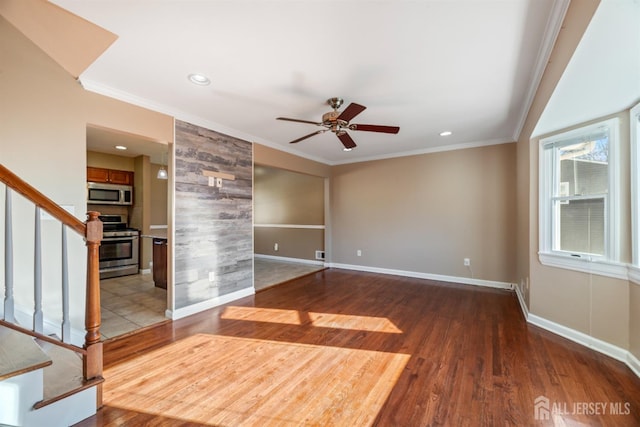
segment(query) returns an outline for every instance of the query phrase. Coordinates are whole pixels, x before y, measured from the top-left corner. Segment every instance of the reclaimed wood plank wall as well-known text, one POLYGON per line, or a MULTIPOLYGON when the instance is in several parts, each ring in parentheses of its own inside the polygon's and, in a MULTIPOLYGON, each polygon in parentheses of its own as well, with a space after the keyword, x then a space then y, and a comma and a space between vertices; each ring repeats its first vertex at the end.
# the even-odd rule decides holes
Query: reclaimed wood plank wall
POLYGON ((175 154, 175 308, 182 308, 253 286, 252 197, 252 147, 251 143, 184 122, 176 121, 175 154), (208 186, 208 178, 202 174, 204 170, 234 175, 236 180, 223 180, 221 188, 208 186), (210 271, 214 274, 213 281, 208 280, 210 271))

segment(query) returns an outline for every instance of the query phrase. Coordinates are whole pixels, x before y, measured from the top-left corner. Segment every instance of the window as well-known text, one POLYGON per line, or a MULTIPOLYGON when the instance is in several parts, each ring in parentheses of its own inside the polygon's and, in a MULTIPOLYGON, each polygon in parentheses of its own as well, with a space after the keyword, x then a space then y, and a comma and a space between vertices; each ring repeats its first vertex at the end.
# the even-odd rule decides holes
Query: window
MULTIPOLYGON (((612 119, 542 139, 540 145, 540 260, 544 264, 584 271, 594 271, 593 262, 613 264, 618 261, 618 181, 619 171, 617 158, 618 134, 618 119, 612 119)), ((626 271, 619 274, 626 276, 626 271)))

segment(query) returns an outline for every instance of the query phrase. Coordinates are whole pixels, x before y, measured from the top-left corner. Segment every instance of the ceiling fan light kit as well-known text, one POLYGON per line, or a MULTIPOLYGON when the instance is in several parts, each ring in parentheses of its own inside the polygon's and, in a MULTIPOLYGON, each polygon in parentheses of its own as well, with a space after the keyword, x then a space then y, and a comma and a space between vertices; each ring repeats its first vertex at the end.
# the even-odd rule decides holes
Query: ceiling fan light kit
POLYGON ((362 105, 354 103, 350 103, 345 110, 341 112, 336 111, 341 107, 344 102, 342 98, 336 97, 328 98, 327 102, 334 110, 323 114, 321 122, 317 122, 306 120, 278 117, 277 120, 280 120, 311 124, 324 127, 325 128, 294 140, 289 143, 296 143, 321 133, 328 131, 334 132, 344 147, 344 151, 350 151, 357 146, 355 142, 347 132, 347 130, 354 131, 364 131, 395 134, 399 133, 399 127, 395 126, 388 126, 364 124, 349 124, 351 120, 367 108, 362 105))

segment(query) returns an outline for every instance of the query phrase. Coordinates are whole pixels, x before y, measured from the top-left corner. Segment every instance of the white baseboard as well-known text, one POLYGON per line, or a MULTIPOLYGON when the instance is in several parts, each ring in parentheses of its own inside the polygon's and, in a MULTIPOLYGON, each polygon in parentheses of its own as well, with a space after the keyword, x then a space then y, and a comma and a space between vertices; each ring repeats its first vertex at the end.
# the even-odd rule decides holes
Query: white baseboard
POLYGON ((357 265, 334 263, 327 265, 334 268, 336 268, 386 274, 408 277, 463 284, 503 289, 513 290, 515 286, 514 284, 510 283, 463 277, 451 276, 418 272, 390 269, 357 265))
POLYGON ((515 286, 516 295, 517 295, 520 306, 524 316, 525 320, 527 320, 529 316, 529 312, 524 297, 520 288, 520 286, 515 286))
POLYGON ((573 329, 554 322, 530 313, 527 320, 530 323, 587 347, 609 356, 615 359, 626 363, 627 355, 628 351, 579 331, 573 329))
POLYGON ((627 358, 626 363, 629 368, 636 374, 636 376, 640 377, 640 360, 636 357, 631 352, 627 352, 627 358))
POLYGON ((320 260, 314 260, 294 258, 269 255, 261 254, 254 254, 255 258, 267 259, 280 261, 287 262, 304 263, 302 264, 316 265, 325 266, 325 262, 320 260))
POLYGON ((143 275, 150 274, 151 274, 151 270, 150 268, 148 269, 139 269, 139 274, 143 275))
POLYGON ((527 322, 531 324, 539 327, 577 343, 606 355, 624 363, 640 378, 640 362, 632 353, 627 350, 596 338, 584 333, 551 321, 530 313, 527 313, 527 322))
POLYGON ((255 289, 252 287, 246 288, 205 301, 182 308, 174 310, 166 310, 165 315, 172 320, 176 320, 212 308, 255 294, 255 289))

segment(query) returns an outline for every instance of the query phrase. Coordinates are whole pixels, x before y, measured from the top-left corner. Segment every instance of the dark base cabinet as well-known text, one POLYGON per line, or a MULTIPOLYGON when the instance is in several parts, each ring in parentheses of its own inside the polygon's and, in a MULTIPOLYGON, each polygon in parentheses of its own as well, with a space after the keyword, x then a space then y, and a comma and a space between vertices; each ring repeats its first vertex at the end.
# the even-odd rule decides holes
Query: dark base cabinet
POLYGON ((167 289, 167 239, 153 238, 153 279, 156 287, 167 289))

